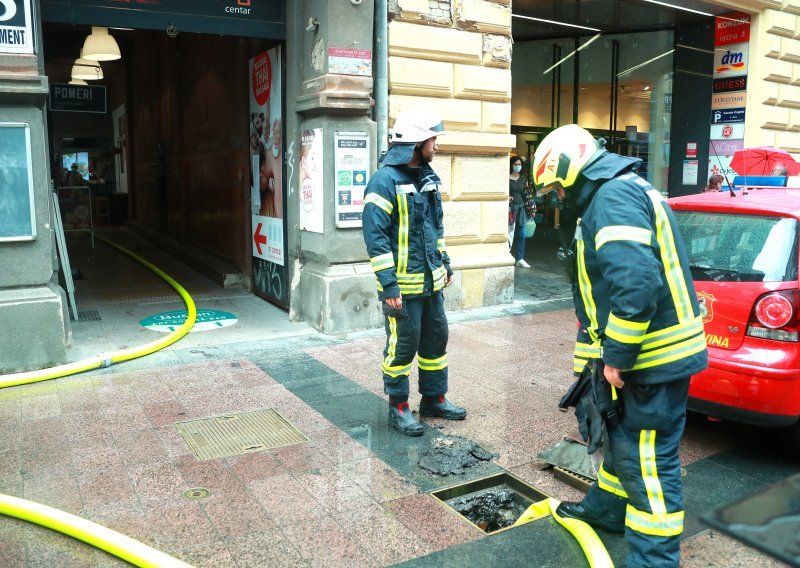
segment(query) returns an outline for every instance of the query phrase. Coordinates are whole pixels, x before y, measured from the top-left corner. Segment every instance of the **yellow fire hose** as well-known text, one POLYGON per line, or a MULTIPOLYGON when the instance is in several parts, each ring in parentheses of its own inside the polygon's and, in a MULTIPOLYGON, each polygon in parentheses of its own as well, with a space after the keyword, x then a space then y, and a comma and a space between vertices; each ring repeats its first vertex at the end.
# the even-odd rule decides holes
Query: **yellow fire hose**
POLYGON ((172 278, 157 267, 143 258, 129 250, 107 239, 96 235, 97 239, 126 254, 155 273, 169 284, 181 297, 186 304, 188 315, 185 323, 173 332, 160 339, 141 346, 99 355, 90 358, 45 369, 4 375, 0 375, 0 388, 4 388, 48 380, 76 374, 94 369, 108 367, 114 364, 130 360, 151 354, 173 344, 187 334, 194 324, 196 319, 196 307, 191 297, 186 290, 172 278))
POLYGON ((581 547, 589 563, 590 568, 614 568, 614 565, 604 545, 590 525, 580 520, 561 517, 556 511, 560 501, 550 498, 531 505, 520 517, 515 523, 516 526, 546 517, 551 516, 562 526, 568 530, 575 538, 581 547))
POLYGON ((110 529, 68 513, 43 505, 22 499, 0 494, 0 513, 44 526, 85 542, 95 547, 106 551, 136 566, 151 568, 191 568, 191 565, 171 557, 159 551, 110 529))
MULTIPOLYGON (((11 496, 0 494, 0 514, 16 517, 55 530, 106 551, 136 566, 152 568, 191 568, 191 566, 137 541, 98 524, 44 505, 11 496)), ((0 389, 68 376, 149 355, 174 343, 186 335, 196 322, 196 306, 187 291, 168 275, 151 263, 129 250, 107 239, 96 235, 97 239, 126 254, 155 273, 169 284, 181 297, 186 305, 188 314, 185 323, 173 332, 160 339, 135 348, 119 350, 109 354, 102 354, 88 359, 41 370, 4 375, 0 375, 0 389)))

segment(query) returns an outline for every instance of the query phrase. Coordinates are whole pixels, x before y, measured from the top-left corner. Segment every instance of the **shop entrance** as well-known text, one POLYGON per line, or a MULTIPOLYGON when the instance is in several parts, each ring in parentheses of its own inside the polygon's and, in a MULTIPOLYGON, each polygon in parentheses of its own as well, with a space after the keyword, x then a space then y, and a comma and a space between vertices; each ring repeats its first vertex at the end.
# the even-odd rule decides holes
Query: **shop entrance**
POLYGON ((51 87, 48 121, 53 182, 59 193, 65 230, 125 227, 170 253, 222 287, 248 290, 285 309, 289 302, 285 250, 283 163, 283 65, 284 13, 281 1, 200 3, 171 0, 156 3, 132 1, 122 8, 118 2, 42 1, 44 63, 51 87), (110 37, 120 54, 116 59, 96 61, 88 51, 93 35, 108 43, 110 37), (253 61, 266 57, 269 61, 268 86, 255 101, 253 61), (257 233, 269 239, 271 256, 259 255, 263 244, 257 233), (269 202, 268 212, 260 205, 269 202))

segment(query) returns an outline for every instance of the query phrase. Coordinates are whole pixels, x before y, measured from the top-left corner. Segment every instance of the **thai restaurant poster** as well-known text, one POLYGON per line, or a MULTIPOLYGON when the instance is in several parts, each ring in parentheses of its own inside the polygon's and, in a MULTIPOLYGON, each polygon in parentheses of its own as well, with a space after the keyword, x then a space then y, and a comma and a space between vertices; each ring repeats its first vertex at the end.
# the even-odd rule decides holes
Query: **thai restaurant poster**
POLYGON ((324 219, 323 212, 324 208, 323 189, 323 157, 322 146, 323 132, 321 128, 301 130, 300 139, 299 168, 300 172, 300 230, 319 233, 324 233, 324 219))
POLYGON ((251 160, 250 178, 251 182, 252 243, 253 256, 283 266, 284 262, 283 158, 281 86, 281 61, 280 46, 257 55, 249 60, 249 145, 251 160))

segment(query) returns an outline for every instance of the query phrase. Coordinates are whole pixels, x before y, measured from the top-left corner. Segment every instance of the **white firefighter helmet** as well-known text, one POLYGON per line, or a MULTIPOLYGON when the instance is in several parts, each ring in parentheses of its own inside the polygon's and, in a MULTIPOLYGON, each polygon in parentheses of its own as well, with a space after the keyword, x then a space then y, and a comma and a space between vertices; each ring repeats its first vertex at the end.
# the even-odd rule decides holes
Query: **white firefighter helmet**
POLYGON ((391 144, 404 144, 422 142, 436 136, 446 134, 441 119, 435 112, 424 109, 409 109, 398 112, 392 131, 391 144))
POLYGON ((574 123, 557 128, 545 137, 536 149, 533 162, 533 180, 537 190, 537 195, 541 196, 556 188, 559 183, 565 190, 575 184, 581 170, 598 157, 604 153, 602 146, 589 132, 574 123))

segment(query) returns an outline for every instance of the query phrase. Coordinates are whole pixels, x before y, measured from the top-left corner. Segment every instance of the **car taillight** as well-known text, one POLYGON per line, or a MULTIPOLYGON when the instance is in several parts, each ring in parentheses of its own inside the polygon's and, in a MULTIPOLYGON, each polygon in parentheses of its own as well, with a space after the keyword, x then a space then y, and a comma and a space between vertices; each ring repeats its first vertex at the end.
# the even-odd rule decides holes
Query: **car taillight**
POLYGON ((800 342, 800 300, 800 290, 785 290, 778 292, 771 292, 759 298, 754 307, 747 328, 746 335, 758 338, 789 342, 800 342))
POLYGON ((755 316, 762 325, 771 329, 777 329, 785 326, 791 321, 794 311, 792 304, 787 298, 780 294, 776 293, 771 293, 759 299, 755 306, 755 316))

